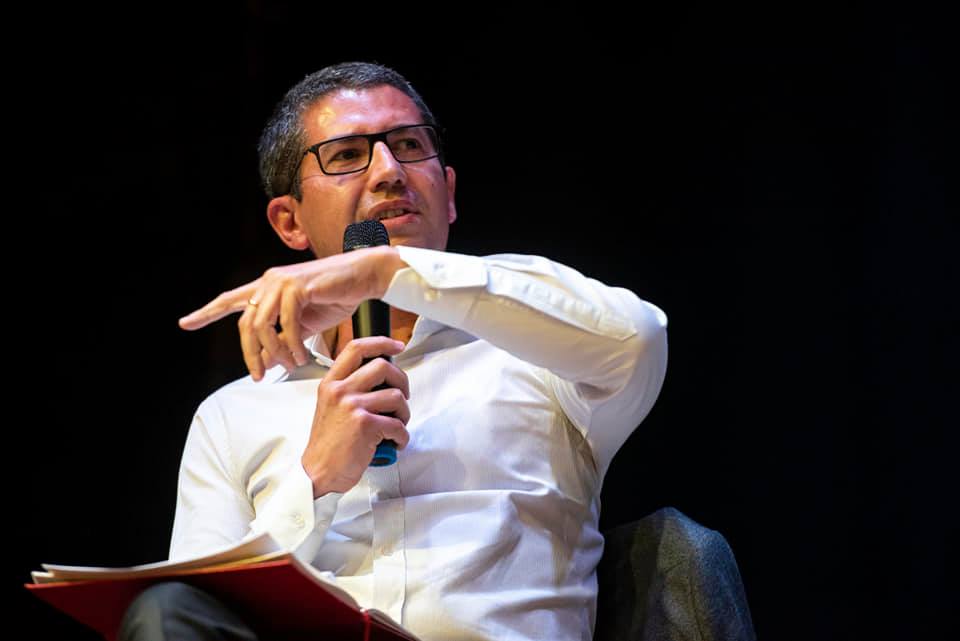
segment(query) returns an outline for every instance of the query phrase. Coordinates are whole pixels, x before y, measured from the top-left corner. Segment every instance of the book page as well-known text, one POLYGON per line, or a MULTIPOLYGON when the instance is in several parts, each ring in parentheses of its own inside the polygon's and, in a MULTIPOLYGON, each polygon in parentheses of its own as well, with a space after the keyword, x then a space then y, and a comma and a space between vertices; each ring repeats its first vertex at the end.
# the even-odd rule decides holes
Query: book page
POLYGON ((258 535, 253 535, 236 544, 207 555, 176 561, 165 561, 120 568, 42 564, 45 573, 35 573, 33 577, 36 583, 58 581, 93 579, 111 579, 154 575, 176 571, 225 565, 233 563, 250 563, 276 558, 288 553, 270 534, 265 532, 258 535))
MULTIPOLYGON (((50 571, 32 573, 33 584, 28 586, 36 595, 80 621, 107 635, 115 628, 124 608, 134 595, 126 585, 145 586, 173 575, 188 583, 195 580, 205 582, 214 593, 221 591, 243 600, 253 598, 258 605, 264 603, 263 585, 294 586, 297 592, 306 595, 304 604, 319 596, 313 590, 321 590, 335 601, 323 601, 332 613, 338 612, 342 621, 345 614, 334 605, 338 600, 358 617, 364 610, 351 595, 339 585, 333 572, 319 569, 281 548, 270 538, 258 537, 217 553, 179 562, 163 562, 125 568, 107 568, 45 565, 50 571), (264 554, 248 556, 253 552, 273 549, 264 554)), ((384 612, 371 608, 365 611, 379 629, 397 640, 418 641, 417 637, 384 612)), ((290 598, 283 598, 270 607, 319 626, 324 622, 310 606, 289 608, 290 598)))
POLYGON ((31 576, 33 583, 38 584, 53 582, 58 580, 53 578, 53 575, 47 572, 37 571, 32 571, 31 576))

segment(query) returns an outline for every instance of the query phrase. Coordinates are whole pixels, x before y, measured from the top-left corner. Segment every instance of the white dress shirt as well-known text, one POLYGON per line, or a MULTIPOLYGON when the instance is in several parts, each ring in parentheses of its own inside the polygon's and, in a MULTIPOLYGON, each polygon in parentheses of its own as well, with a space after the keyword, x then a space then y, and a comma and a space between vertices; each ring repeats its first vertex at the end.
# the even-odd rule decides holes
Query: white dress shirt
POLYGON ((498 255, 484 258, 399 246, 400 255, 409 266, 397 272, 382 300, 420 315, 406 349, 393 360, 410 378, 410 440, 394 465, 368 469, 355 488, 313 499, 312 484, 299 462, 310 432, 318 383, 333 362, 309 339, 314 361, 288 374, 280 367, 272 368, 259 384, 247 377, 219 389, 199 406, 183 454, 170 556, 174 559, 204 553, 239 540, 251 532, 267 531, 350 593, 363 607, 380 609, 426 641, 591 640, 594 628, 597 592, 596 570, 604 545, 598 526, 602 480, 615 453, 650 410, 662 386, 667 362, 666 317, 661 310, 625 289, 610 287, 555 262, 536 256, 498 255))

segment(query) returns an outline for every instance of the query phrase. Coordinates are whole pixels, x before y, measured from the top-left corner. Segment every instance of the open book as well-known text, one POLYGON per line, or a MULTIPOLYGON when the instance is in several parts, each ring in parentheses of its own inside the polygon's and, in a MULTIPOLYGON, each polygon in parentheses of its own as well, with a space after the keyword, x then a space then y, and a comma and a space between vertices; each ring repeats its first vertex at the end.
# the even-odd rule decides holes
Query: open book
POLYGON ((330 638, 381 641, 401 640, 418 641, 416 637, 381 611, 361 608, 351 596, 313 567, 297 559, 292 552, 283 548, 266 532, 212 554, 180 561, 167 561, 125 568, 84 567, 43 564, 43 571, 32 572, 33 583, 25 585, 33 594, 101 634, 109 641, 115 640, 125 610, 142 590, 155 583, 168 580, 186 582, 213 594, 239 614, 267 640, 295 639, 330 634, 330 638))

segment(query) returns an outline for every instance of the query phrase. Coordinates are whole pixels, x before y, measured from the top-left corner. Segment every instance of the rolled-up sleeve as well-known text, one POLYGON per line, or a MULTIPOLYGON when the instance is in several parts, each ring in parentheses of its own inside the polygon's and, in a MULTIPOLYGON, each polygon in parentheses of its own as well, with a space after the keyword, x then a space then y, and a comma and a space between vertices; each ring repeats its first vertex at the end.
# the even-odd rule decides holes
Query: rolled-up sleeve
POLYGON ((662 387, 667 363, 666 315, 661 309, 624 288, 608 286, 573 269, 542 257, 507 254, 481 257, 399 246, 399 254, 409 267, 397 271, 383 298, 385 302, 471 333, 540 368, 564 413, 590 444, 602 475, 620 446, 651 409, 662 387))

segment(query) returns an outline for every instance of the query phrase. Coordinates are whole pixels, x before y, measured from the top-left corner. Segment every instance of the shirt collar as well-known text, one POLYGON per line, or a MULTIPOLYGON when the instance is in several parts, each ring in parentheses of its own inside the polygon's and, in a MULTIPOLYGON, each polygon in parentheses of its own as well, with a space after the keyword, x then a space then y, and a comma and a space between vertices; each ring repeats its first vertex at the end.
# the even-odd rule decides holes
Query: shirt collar
MULTIPOLYGON (((420 316, 415 323, 411 337, 403 353, 399 355, 397 359, 403 359, 424 354, 428 352, 476 340, 472 335, 434 320, 420 316)), ((321 332, 306 339, 304 343, 314 360, 315 364, 328 368, 333 365, 333 360, 323 340, 321 332)))

